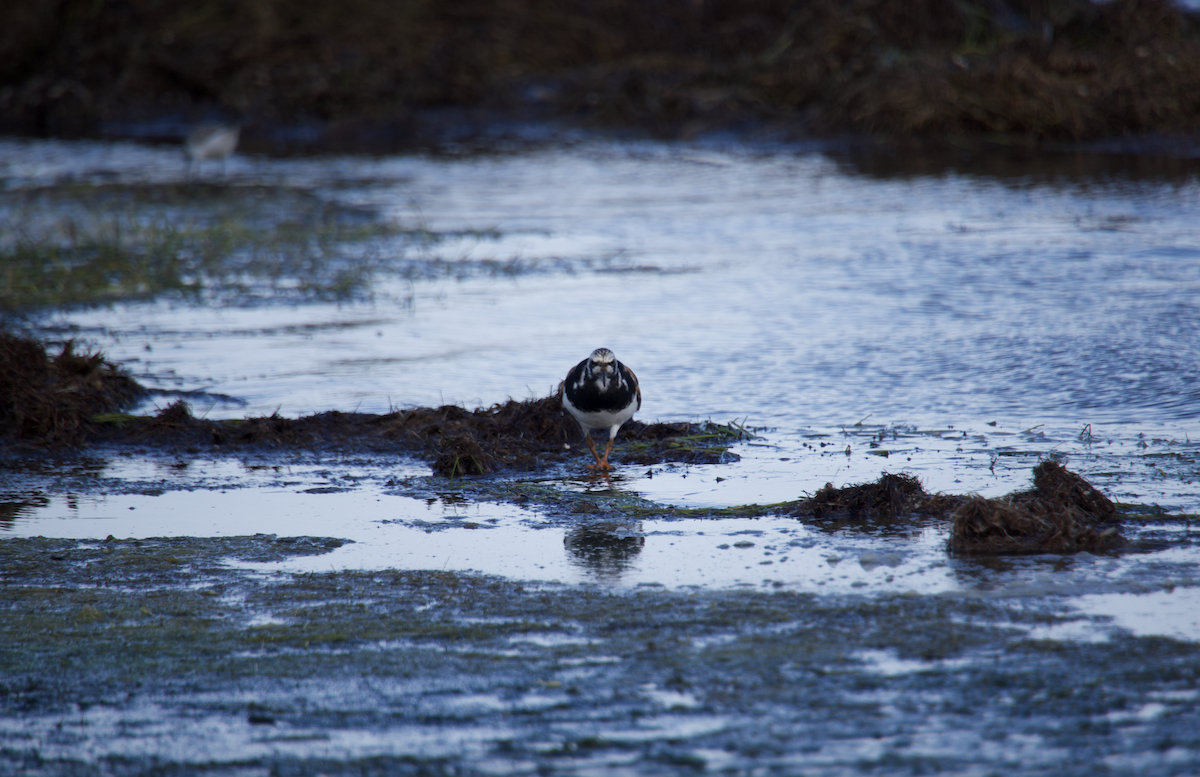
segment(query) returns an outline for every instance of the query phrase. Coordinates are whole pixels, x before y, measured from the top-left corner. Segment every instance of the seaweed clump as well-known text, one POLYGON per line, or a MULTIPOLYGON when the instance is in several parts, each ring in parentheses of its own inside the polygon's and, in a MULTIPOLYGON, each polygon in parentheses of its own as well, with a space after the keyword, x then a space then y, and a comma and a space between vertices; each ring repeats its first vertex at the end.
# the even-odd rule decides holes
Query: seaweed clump
POLYGON ((42 342, 0 330, 0 439, 18 440, 49 444, 79 444, 88 435, 90 418, 96 414, 115 411, 128 406, 144 395, 145 391, 135 380, 107 361, 101 352, 76 353, 73 341, 67 341, 57 356, 49 357, 42 342))
POLYGON ((437 408, 416 408, 381 417, 378 423, 386 434, 425 448, 433 456, 432 467, 435 473, 446 476, 490 474, 501 468, 515 467, 526 468, 536 464, 539 454, 566 450, 573 431, 577 430, 565 415, 556 396, 536 400, 507 402, 471 411, 458 406, 444 406, 437 408))
POLYGON ((966 555, 988 555, 1034 553, 1073 553, 1083 551, 1097 553, 1115 549, 1126 542, 1115 524, 1116 508, 1108 498, 1079 475, 1052 461, 1044 461, 1034 468, 1034 489, 995 499, 986 499, 977 495, 967 497, 951 516, 952 528, 949 544, 950 552, 966 555))
POLYGON ((951 522, 951 533, 948 545, 950 552, 963 555, 986 555, 1089 552, 1100 553, 1116 549, 1126 542, 1116 523, 1115 504, 1085 479, 1054 461, 1043 461, 1033 469, 1034 488, 991 500, 977 495, 928 494, 914 475, 885 473, 874 482, 834 488, 830 483, 809 498, 789 504, 784 513, 817 521, 846 520, 894 522, 915 514, 951 522))
POLYGON ((927 493, 918 478, 912 475, 883 473, 877 481, 838 488, 828 483, 810 498, 797 502, 790 511, 792 515, 807 516, 820 520, 829 517, 849 516, 854 518, 877 519, 893 521, 905 515, 917 514, 936 515, 945 513, 948 503, 955 502, 955 497, 927 493))

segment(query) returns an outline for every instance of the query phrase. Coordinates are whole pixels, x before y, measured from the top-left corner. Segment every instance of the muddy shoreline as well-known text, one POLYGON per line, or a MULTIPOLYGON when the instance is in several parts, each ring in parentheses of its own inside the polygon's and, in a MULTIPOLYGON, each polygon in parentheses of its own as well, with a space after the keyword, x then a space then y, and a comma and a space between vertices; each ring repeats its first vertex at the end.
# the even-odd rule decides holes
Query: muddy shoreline
POLYGON ((631 129, 661 137, 691 137, 730 129, 790 138, 846 135, 937 140, 973 138, 1010 144, 1119 138, 1142 135, 1191 136, 1200 125, 1200 27, 1195 13, 1162 0, 944 2, 783 2, 545 3, 529 0, 498 5, 468 0, 395 4, 355 0, 332 16, 317 3, 271 3, 242 9, 206 2, 186 10, 146 5, 118 6, 47 2, 15 4, 0 14, 0 116, 0 131, 51 136, 180 137, 190 123, 215 118, 240 121, 251 148, 350 150, 461 140, 495 132, 497 126, 555 121, 577 126, 631 129))

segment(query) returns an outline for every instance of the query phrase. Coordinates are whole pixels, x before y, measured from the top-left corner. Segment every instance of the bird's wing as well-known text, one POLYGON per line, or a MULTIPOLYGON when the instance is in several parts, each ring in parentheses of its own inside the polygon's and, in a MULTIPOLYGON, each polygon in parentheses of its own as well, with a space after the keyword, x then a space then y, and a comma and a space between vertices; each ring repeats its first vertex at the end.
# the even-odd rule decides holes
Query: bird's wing
POLYGON ((635 373, 631 369, 624 365, 622 365, 631 378, 635 388, 636 393, 637 403, 635 410, 640 410, 642 399, 642 395, 639 382, 635 373))

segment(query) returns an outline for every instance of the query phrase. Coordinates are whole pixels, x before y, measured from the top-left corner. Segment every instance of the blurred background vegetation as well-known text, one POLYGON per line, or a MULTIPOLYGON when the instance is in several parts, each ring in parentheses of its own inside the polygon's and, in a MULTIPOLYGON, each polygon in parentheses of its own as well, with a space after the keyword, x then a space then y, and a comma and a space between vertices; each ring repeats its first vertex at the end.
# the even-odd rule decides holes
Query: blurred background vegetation
POLYGON ((1017 138, 1077 140, 1154 132, 1190 132, 1200 126, 1200 17, 1165 0, 664 0, 195 0, 10 0, 0 5, 0 131, 64 136, 94 134, 106 123, 216 114, 254 125, 316 121, 334 135, 385 126, 401 136, 446 109, 517 118, 553 118, 607 126, 634 126, 662 136, 683 136, 749 122, 775 124, 814 134, 850 132, 892 136, 941 137, 987 134, 1017 138))

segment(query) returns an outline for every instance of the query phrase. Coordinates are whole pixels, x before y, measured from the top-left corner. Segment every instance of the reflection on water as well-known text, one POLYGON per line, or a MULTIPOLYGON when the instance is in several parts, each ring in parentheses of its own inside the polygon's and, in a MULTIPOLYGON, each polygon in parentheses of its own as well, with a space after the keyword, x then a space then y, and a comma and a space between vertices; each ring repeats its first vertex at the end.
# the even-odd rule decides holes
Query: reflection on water
POLYGON ((0 530, 12 530, 17 523, 23 520, 28 520, 37 517, 38 508, 44 508, 50 505, 50 500, 43 496, 30 496, 12 501, 0 497, 0 530))
MULTIPOLYGON (((32 497, 6 503, 4 533, 9 536, 73 537, 82 539, 187 536, 241 536, 257 532, 287 536, 330 536, 352 540, 331 552, 274 563, 230 562, 266 571, 311 572, 400 569, 478 572, 518 579, 634 591, 642 587, 782 590, 825 594, 934 595, 1020 602, 1062 598, 1079 618, 1031 633, 1034 638, 1104 640, 1114 629, 1200 641, 1200 621, 1190 615, 1200 569, 1193 532, 1185 522, 1126 528, 1137 549, 1118 556, 1075 555, 960 559, 946 556, 947 525, 935 522, 882 532, 851 523, 810 526, 789 517, 660 518, 623 521, 577 514, 541 514, 511 505, 463 501, 457 494, 425 499, 389 494, 384 484, 394 476, 392 468, 328 462, 315 466, 294 465, 275 470, 240 463, 203 472, 179 470, 172 475, 184 490, 146 493, 32 497)), ((164 470, 147 465, 145 473, 155 477, 164 470)))
POLYGON ((609 522, 596 522, 582 525, 567 532, 563 542, 574 563, 586 569, 600 582, 616 582, 631 566, 646 544, 646 538, 641 532, 641 524, 625 524, 609 522))

